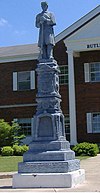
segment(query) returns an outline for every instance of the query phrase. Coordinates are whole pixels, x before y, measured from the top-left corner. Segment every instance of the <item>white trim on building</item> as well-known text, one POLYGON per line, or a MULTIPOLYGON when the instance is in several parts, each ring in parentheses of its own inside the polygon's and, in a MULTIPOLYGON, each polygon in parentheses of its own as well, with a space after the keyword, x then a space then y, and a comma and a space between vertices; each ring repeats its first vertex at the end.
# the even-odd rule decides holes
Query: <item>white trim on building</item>
POLYGON ((36 107, 38 105, 36 103, 30 104, 32 103, 28 104, 18 104, 4 105, 0 105, 0 109, 14 108, 21 107, 36 107))
POLYGON ((17 61, 32 60, 36 60, 38 57, 39 53, 39 49, 37 44, 31 44, 27 45, 20 45, 14 46, 4 47, 0 47, 0 63, 5 63, 17 61))

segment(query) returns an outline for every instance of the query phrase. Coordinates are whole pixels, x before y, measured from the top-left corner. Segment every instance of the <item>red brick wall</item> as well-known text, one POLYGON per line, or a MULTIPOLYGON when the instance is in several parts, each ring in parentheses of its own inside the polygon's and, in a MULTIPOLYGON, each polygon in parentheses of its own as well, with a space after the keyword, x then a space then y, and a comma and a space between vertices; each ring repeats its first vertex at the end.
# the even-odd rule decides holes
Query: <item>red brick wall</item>
POLYGON ((75 58, 75 74, 76 92, 76 99, 77 123, 77 128, 78 142, 85 141, 96 142, 100 143, 100 134, 87 134, 86 116, 86 113, 91 112, 100 112, 100 83, 85 83, 84 76, 84 63, 95 62, 100 62, 100 51, 91 51, 87 52, 84 52, 80 53, 80 57, 79 58, 75 58))
POLYGON ((36 90, 26 91, 13 91, 13 72, 26 71, 34 70, 36 67, 36 61, 23 61, 21 62, 16 62, 6 63, 0 64, 0 91, 2 94, 0 96, 0 105, 18 104, 29 103, 27 102, 33 103, 35 102, 36 90))
POLYGON ((36 107, 18 107, 14 108, 10 108, 0 109, 0 118, 6 120, 7 122, 11 122, 14 118, 32 118, 35 113, 35 111, 36 107))
POLYGON ((66 50, 66 49, 65 45, 63 41, 59 41, 61 42, 58 42, 54 48, 54 56, 55 60, 59 63, 57 64, 61 63, 64 64, 68 63, 67 55, 66 50))
MULTIPOLYGON (((36 88, 35 90, 25 91, 13 91, 13 72, 26 71, 34 70, 36 67, 37 61, 21 61, 19 62, 14 62, 4 63, 0 64, 0 94, 0 106, 7 105, 27 104, 36 103, 36 88)), ((5 120, 10 121, 14 118, 21 117, 32 117, 35 112, 35 107, 18 107, 14 108, 0 109, 0 118, 4 118, 5 120)))

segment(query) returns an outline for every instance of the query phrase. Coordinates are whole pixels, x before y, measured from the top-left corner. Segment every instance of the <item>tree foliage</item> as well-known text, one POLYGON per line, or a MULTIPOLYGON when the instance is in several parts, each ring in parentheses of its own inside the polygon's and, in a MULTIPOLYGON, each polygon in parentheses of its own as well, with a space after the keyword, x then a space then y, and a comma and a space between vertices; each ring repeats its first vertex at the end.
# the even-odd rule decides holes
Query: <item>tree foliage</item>
POLYGON ((14 144, 18 144, 18 146, 21 142, 21 140, 26 136, 19 134, 21 133, 20 130, 21 130, 20 126, 15 122, 13 120, 11 125, 8 123, 3 120, 5 119, 0 119, 0 149, 5 146, 13 146, 14 144))

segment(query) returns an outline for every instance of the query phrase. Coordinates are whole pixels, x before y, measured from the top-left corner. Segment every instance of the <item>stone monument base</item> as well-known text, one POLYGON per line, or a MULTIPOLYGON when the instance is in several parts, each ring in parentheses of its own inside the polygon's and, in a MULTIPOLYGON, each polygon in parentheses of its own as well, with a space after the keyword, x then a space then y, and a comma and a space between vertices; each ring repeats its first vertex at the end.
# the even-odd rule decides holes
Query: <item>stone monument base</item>
POLYGON ((31 173, 27 174, 29 173, 24 174, 26 173, 20 174, 22 173, 14 174, 13 177, 12 187, 15 188, 69 188, 74 187, 79 184, 83 183, 85 179, 85 171, 84 169, 80 169, 78 170, 66 173, 31 173))

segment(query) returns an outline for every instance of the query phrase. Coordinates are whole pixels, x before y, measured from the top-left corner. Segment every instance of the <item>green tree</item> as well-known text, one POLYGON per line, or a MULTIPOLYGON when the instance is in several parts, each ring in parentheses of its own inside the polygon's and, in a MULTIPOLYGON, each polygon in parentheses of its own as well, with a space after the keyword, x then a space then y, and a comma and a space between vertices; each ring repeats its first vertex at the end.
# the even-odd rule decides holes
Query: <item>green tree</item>
POLYGON ((11 125, 8 123, 3 120, 5 119, 0 119, 0 149, 5 146, 13 146, 14 144, 18 144, 18 146, 21 142, 21 140, 26 136, 19 134, 21 133, 20 130, 21 130, 20 126, 15 122, 13 120, 11 125))
POLYGON ((25 138, 25 135, 21 133, 21 128, 17 122, 12 121, 11 132, 12 137, 11 142, 12 140, 12 145, 16 144, 19 145, 22 143, 22 139, 25 138))
POLYGON ((0 119, 0 148, 4 146, 8 146, 9 144, 9 139, 11 127, 8 123, 3 120, 5 119, 0 119))

